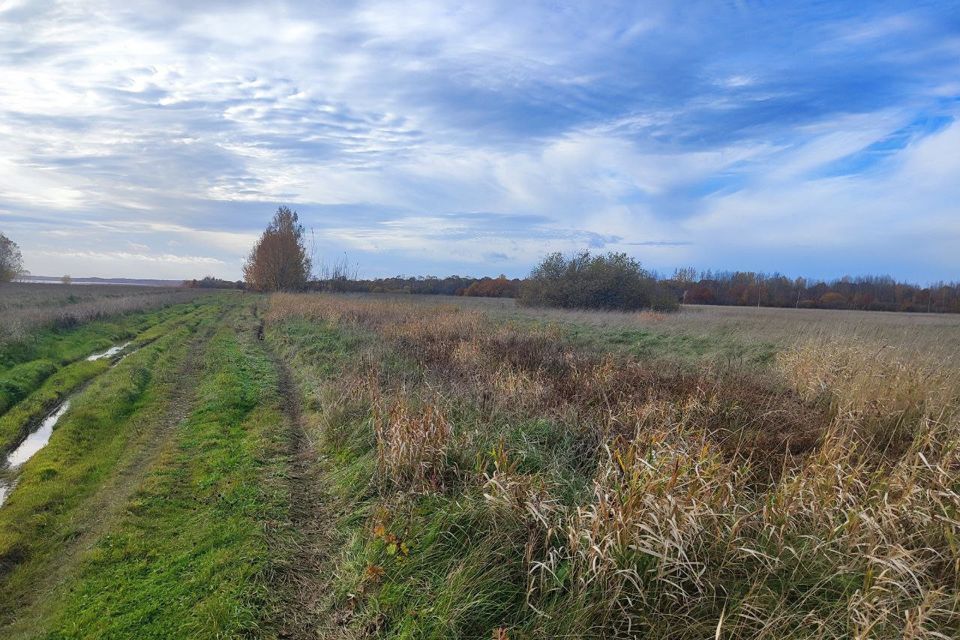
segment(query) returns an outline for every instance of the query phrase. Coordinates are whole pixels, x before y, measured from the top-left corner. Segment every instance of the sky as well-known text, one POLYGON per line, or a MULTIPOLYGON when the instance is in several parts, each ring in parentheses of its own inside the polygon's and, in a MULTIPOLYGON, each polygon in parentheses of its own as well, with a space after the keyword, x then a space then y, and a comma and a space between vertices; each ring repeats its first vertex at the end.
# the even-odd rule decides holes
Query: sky
POLYGON ((362 276, 447 274, 523 276, 548 251, 624 251, 663 273, 681 267, 776 272, 817 278, 880 273, 922 283, 960 278, 960 2, 645 2, 565 1, 401 2, 83 1, 0 0, 0 231, 21 245, 26 268, 38 275, 240 279, 242 261, 279 204, 298 210, 318 264, 347 258, 362 276))

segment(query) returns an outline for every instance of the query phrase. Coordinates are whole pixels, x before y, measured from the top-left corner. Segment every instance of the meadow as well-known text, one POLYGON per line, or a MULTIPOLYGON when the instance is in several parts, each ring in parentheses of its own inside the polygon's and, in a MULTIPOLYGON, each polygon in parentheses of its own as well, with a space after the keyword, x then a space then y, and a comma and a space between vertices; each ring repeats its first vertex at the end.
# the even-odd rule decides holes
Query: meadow
POLYGON ((97 319, 112 317, 131 312, 157 308, 176 302, 183 302, 199 295, 198 291, 185 289, 118 285, 81 285, 6 283, 0 282, 0 316, 4 320, 0 325, 0 344, 22 341, 37 329, 48 327, 63 328, 80 325, 97 319))
MULTIPOLYGON (((0 345, 0 447, 9 452, 67 397, 70 403, 45 446, 8 475, 14 482, 0 510, 0 636, 14 638, 849 638, 955 638, 960 625, 960 316, 686 306, 677 314, 537 310, 500 299, 229 292, 173 298, 62 323, 40 323, 0 345), (127 345, 114 356, 88 362, 86 357, 114 345, 127 345)), ((0 310, 0 318, 31 306, 0 310)))

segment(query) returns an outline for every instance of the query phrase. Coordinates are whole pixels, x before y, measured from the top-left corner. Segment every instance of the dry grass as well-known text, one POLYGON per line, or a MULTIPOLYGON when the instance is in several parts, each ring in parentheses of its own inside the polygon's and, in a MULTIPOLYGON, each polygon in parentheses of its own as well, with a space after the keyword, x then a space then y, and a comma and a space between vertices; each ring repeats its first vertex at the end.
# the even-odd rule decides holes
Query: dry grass
POLYGON ((34 331, 47 327, 68 328, 98 319, 139 311, 149 310, 188 301, 204 293, 197 290, 150 287, 102 285, 68 285, 7 283, 0 285, 0 344, 21 340, 34 331))
POLYGON ((910 440, 915 435, 908 430, 917 424, 920 416, 939 416, 953 411, 960 399, 960 369, 945 367, 940 359, 934 359, 927 354, 910 353, 901 348, 865 341, 843 342, 833 339, 809 341, 781 353, 778 359, 778 367, 789 382, 807 398, 825 400, 838 418, 853 425, 865 436, 867 429, 881 429, 889 435, 902 428, 907 430, 902 436, 910 440))
POLYGON ((932 357, 945 367, 960 368, 960 314, 895 313, 848 310, 829 310, 688 305, 673 314, 638 312, 633 313, 526 308, 517 306, 509 299, 464 298, 432 296, 393 296, 386 298, 392 301, 406 300, 422 307, 442 305, 483 312, 500 318, 529 320, 583 328, 599 332, 628 330, 651 331, 670 336, 690 336, 721 340, 734 340, 746 344, 769 343, 781 350, 813 340, 847 343, 865 341, 869 343, 896 347, 905 353, 932 357))
MULTIPOLYGON (((378 359, 370 353, 357 363, 374 423, 379 474, 400 491, 481 497, 497 525, 485 535, 522 536, 526 616, 517 629, 533 637, 772 638, 951 638, 960 632, 960 374, 913 341, 889 342, 888 325, 870 335, 834 324, 832 332, 797 327, 771 367, 755 371, 704 365, 695 369, 573 347, 554 326, 504 323, 501 312, 345 297, 277 295, 272 299, 270 323, 305 318, 373 336, 381 353, 399 352, 425 374, 396 384, 368 365, 378 359), (560 442, 551 462, 529 469, 529 442, 523 426, 545 421, 560 442), (569 477, 584 477, 587 491, 569 491, 569 477), (490 460, 471 467, 462 460, 490 460)), ((661 326, 685 322, 657 316, 629 321, 661 326)), ((955 330, 936 318, 926 318, 935 333, 955 330)))
POLYGON ((375 423, 379 470, 385 480, 397 486, 415 491, 438 490, 442 489, 446 454, 450 439, 450 425, 442 409, 429 401, 414 407, 408 395, 400 393, 389 407, 375 406, 375 423))

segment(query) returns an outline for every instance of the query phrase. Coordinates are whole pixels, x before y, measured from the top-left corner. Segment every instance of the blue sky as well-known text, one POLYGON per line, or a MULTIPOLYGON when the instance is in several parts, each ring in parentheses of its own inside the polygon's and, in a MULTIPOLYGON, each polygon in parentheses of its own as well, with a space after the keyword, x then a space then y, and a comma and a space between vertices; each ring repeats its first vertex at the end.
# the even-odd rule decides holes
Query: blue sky
POLYGON ((811 276, 878 273, 924 282, 960 278, 960 2, 881 2, 420 2, 70 2, 7 0, 0 3, 0 230, 21 244, 27 267, 35 274, 175 278, 213 275, 238 279, 243 257, 279 203, 299 210, 319 260, 334 261, 345 253, 364 275, 525 274, 544 252, 583 249, 626 251, 650 267, 669 272, 676 266, 772 271, 811 276))

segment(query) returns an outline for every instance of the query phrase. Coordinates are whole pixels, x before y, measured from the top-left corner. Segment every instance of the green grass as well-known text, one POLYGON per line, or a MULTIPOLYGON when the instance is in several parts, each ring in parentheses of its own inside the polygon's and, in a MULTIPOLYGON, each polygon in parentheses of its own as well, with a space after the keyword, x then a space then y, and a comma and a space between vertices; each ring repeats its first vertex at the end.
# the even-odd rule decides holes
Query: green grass
POLYGON ((31 602, 39 582, 69 541, 82 533, 88 518, 98 515, 84 512, 85 502, 116 469, 128 446, 135 438, 138 425, 151 424, 151 416, 163 410, 164 392, 172 383, 168 378, 183 358, 189 331, 182 327, 127 358, 118 366, 98 378, 79 396, 55 430, 50 442, 23 466, 17 486, 0 511, 0 562, 5 568, 0 574, 0 624, 10 621, 21 607, 31 602))
POLYGON ((57 366, 51 361, 44 359, 40 359, 17 365, 0 374, 0 416, 2 414, 36 388, 48 377, 57 370, 57 366))
POLYGON ((490 638, 494 629, 521 619, 525 604, 524 529, 506 521, 485 504, 482 495, 472 493, 453 496, 423 496, 411 501, 400 501, 377 511, 384 524, 383 530, 357 529, 345 556, 345 563, 337 590, 339 607, 351 607, 351 594, 367 594, 356 606, 356 616, 365 623, 385 626, 384 638, 490 638))
POLYGON ((261 346, 252 341, 247 327, 221 326, 208 344, 197 405, 177 433, 175 445, 164 454, 119 521, 84 560, 75 579, 50 616, 48 638, 202 638, 255 637, 267 632, 262 620, 269 607, 268 572, 281 560, 270 536, 280 535, 285 517, 284 471, 287 434, 276 391, 277 375, 261 346))
MULTIPOLYGON (((33 361, 15 366, 0 376, 0 453, 8 450, 21 440, 43 417, 68 395, 96 376, 109 368, 110 362, 105 359, 89 362, 85 358, 59 368, 57 363, 46 359, 33 361), (16 400, 5 407, 3 400, 4 379, 19 380, 17 384, 10 383, 8 387, 17 389, 16 400)), ((138 318, 129 327, 147 326, 146 330, 133 336, 126 336, 132 343, 127 351, 133 351, 182 326, 195 328, 199 322, 209 317, 215 305, 210 305, 211 299, 204 304, 195 303, 173 307, 138 318)), ((77 351, 75 343, 65 343, 73 352, 77 351)))
POLYGON ((116 318, 88 323, 74 328, 47 328, 33 333, 26 340, 0 345, 0 371, 15 365, 33 360, 46 359, 61 365, 74 361, 111 346, 124 339, 129 338, 151 326, 170 318, 178 317, 187 309, 195 309, 207 303, 202 300, 152 311, 133 313, 116 318))
MULTIPOLYGON (((528 532, 511 513, 490 508, 478 484, 455 485, 442 494, 413 495, 382 493, 375 483, 376 449, 368 406, 345 405, 316 395, 326 381, 336 381, 339 375, 378 339, 374 336, 324 324, 294 319, 268 329, 268 338, 290 362, 309 400, 308 410, 321 417, 322 433, 318 435, 327 461, 322 478, 342 517, 330 525, 336 528, 339 552, 334 561, 337 577, 333 585, 330 615, 347 616, 351 629, 378 629, 380 638, 490 638, 495 628, 518 625, 529 613, 525 598, 526 570, 523 558, 528 532)), ((499 424, 467 450, 458 452, 447 462, 473 477, 492 467, 498 441, 505 441, 522 452, 518 463, 526 473, 558 473, 573 497, 587 484, 583 475, 571 474, 569 437, 556 425, 546 420, 523 425, 499 424)), ((378 350, 375 365, 384 377, 399 381, 423 377, 412 363, 391 350, 378 350)), ((477 421, 476 408, 468 403, 457 407, 454 421, 466 428, 477 421)))
POLYGON ((68 395, 84 384, 109 368, 109 361, 103 359, 91 362, 83 360, 64 367, 46 379, 42 386, 0 417, 0 453, 6 452, 18 442, 50 411, 68 395))
MULTIPOLYGON (((211 303, 208 299, 180 305, 175 305, 151 312, 129 314, 109 321, 97 321, 72 329, 46 329, 33 334, 26 340, 0 346, 0 416, 5 413, 41 386, 43 382, 62 367, 138 335, 137 344, 141 345, 155 339, 211 303)), ((0 449, 7 445, 0 432, 0 449)))
POLYGON ((780 347, 770 342, 746 340, 732 332, 724 330, 715 330, 693 333, 670 331, 659 331, 655 328, 629 328, 618 326, 600 326, 572 321, 559 324, 567 341, 582 348, 598 348, 604 350, 625 352, 642 359, 662 359, 694 364, 703 362, 740 363, 751 365, 766 365, 772 362, 780 347))

